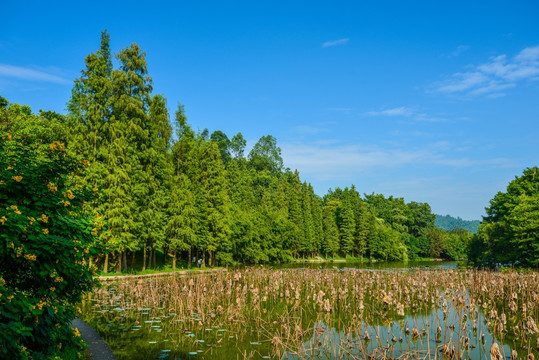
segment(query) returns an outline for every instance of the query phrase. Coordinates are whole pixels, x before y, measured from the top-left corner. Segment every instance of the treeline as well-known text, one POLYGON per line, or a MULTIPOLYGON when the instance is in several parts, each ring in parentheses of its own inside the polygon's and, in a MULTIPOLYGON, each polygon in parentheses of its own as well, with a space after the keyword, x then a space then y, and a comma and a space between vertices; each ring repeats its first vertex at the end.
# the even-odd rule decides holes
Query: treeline
POLYGON ((464 258, 471 235, 463 231, 448 232, 435 227, 435 217, 427 203, 405 203, 404 199, 372 194, 361 196, 355 187, 331 190, 323 197, 316 196, 311 185, 300 179, 299 172, 285 168, 276 139, 272 135, 262 136, 249 153, 245 154, 246 142, 241 133, 230 137, 221 131, 194 131, 188 123, 183 106, 179 104, 172 122, 164 95, 152 95, 152 80, 148 73, 144 52, 134 43, 115 54, 119 66, 114 68, 108 33, 103 32, 99 50, 85 57, 85 68, 73 88, 67 115, 41 111, 36 116, 25 106, 2 102, 2 127, 12 133, 28 133, 38 137, 45 145, 58 141, 66 144, 69 153, 88 160, 91 165, 86 172, 73 174, 72 181, 75 188, 92 188, 101 196, 91 204, 92 209, 107 225, 98 233, 101 247, 109 250, 92 259, 106 272, 112 267, 124 271, 142 257, 142 269, 155 266, 158 251, 170 256, 174 268, 180 258, 190 264, 193 258, 201 259, 204 265, 243 263, 282 262, 305 257, 357 257, 370 259, 401 260, 423 257, 464 258))
POLYGON ((480 220, 464 220, 459 217, 453 217, 449 215, 436 215, 435 222, 436 226, 445 230, 453 230, 458 228, 463 229, 475 234, 477 233, 479 226, 481 222, 480 220))
POLYGON ((539 267, 539 176, 538 167, 526 168, 520 177, 516 177, 509 183, 505 192, 498 192, 490 202, 490 206, 486 208, 486 214, 479 228, 478 235, 474 237, 470 247, 470 260, 477 265, 492 267, 509 266, 539 267))

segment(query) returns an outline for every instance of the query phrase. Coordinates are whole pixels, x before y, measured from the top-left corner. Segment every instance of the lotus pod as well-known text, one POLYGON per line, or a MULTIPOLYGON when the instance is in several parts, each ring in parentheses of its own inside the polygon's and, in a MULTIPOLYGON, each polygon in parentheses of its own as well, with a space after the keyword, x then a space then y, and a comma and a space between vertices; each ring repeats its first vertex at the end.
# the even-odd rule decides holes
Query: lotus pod
POLYGON ((498 344, 495 342, 493 342, 490 349, 490 354, 491 360, 503 360, 503 357, 500 351, 498 344))

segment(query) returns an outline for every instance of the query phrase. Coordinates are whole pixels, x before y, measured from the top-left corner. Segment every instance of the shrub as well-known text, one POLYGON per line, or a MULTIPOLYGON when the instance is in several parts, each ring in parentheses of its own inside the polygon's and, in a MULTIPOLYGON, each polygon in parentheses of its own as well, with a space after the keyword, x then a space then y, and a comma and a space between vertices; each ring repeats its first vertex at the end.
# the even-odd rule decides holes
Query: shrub
POLYGON ((28 136, 14 136, 4 133, 0 137, 0 358, 19 359, 48 359, 63 358, 68 354, 77 354, 83 343, 78 332, 70 328, 70 322, 75 316, 76 306, 84 292, 91 290, 94 284, 93 271, 88 264, 91 254, 98 251, 93 246, 96 233, 102 225, 99 220, 84 211, 84 205, 95 193, 70 189, 68 175, 82 170, 90 164, 85 161, 78 161, 66 154, 63 143, 54 142, 43 152, 43 145, 28 136))

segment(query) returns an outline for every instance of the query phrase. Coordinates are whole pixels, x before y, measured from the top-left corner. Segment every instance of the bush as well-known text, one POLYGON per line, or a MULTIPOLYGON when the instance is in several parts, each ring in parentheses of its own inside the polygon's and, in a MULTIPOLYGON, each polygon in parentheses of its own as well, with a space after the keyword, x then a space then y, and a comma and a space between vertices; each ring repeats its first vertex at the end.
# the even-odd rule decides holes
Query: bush
POLYGON ((0 137, 0 358, 19 359, 55 359, 79 353, 83 343, 78 332, 70 328, 69 323, 75 316, 76 306, 84 292, 91 290, 94 285, 93 271, 88 264, 91 254, 98 250, 93 248, 96 233, 103 224, 84 211, 84 205, 95 193, 69 189, 68 176, 88 166, 88 162, 78 161, 67 155, 62 143, 54 142, 43 152, 43 145, 28 136, 18 137, 3 133, 0 137))

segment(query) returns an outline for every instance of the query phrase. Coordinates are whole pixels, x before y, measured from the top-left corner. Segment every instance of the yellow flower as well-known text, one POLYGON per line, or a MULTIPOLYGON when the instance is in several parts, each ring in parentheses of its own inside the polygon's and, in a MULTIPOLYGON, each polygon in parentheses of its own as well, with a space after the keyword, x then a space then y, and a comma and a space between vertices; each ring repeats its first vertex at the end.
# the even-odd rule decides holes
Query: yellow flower
POLYGON ((80 337, 81 335, 78 329, 79 328, 72 328, 73 331, 75 335, 75 337, 80 337))
POLYGON ((54 193, 55 192, 57 191, 57 186, 54 186, 54 183, 53 185, 50 181, 47 185, 48 190, 54 193))
POLYGON ((41 218, 38 218, 38 221, 41 221, 45 223, 48 223, 49 218, 50 217, 44 214, 42 214, 41 218))
POLYGON ((20 182, 22 180, 22 176, 12 176, 12 179, 18 182, 20 182))
POLYGON ((44 228, 43 230, 43 234, 46 235, 50 234, 49 233, 49 232, 48 228, 44 228))
POLYGON ((54 292, 56 289, 55 287, 50 287, 50 290, 54 292))
POLYGON ((54 142, 50 144, 50 149, 51 151, 55 151, 57 148, 56 141, 52 141, 54 142))
MULTIPOLYGON (((11 205, 10 208, 18 215, 22 214, 21 213, 18 209, 19 208, 15 205, 11 205)), ((8 210, 9 210, 9 208, 5 208, 8 210)))
POLYGON ((0 286, 1 286, 5 285, 6 281, 1 277, 0 278, 0 286))
POLYGON ((3 215, 0 219, 0 224, 4 225, 3 224, 7 221, 7 218, 4 216, 3 215))
POLYGON ((82 160, 81 162, 87 166, 90 166, 90 162, 87 160, 82 160))
POLYGON ((36 261, 36 255, 26 254, 23 256, 28 260, 32 261, 36 261))
POLYGON ((55 280, 55 282, 63 282, 64 281, 63 277, 56 277, 55 280))
POLYGON ((75 199, 75 195, 72 192, 71 190, 67 190, 65 194, 71 201, 74 197, 75 199))

